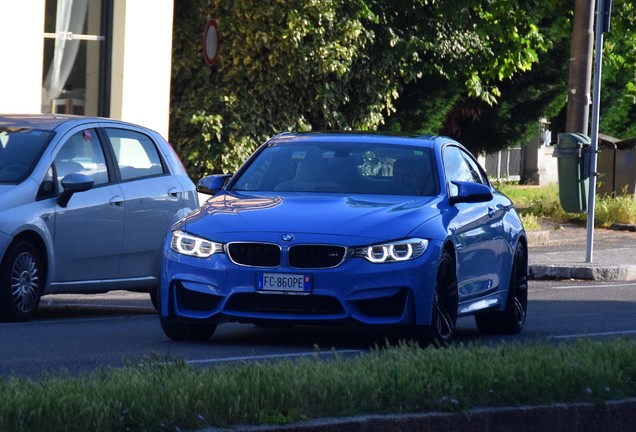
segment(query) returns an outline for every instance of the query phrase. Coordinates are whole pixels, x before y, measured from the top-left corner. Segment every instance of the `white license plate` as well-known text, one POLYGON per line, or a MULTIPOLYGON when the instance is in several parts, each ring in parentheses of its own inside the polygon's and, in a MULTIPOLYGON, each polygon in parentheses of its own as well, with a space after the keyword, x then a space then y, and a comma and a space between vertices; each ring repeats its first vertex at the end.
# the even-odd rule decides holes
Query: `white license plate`
POLYGON ((256 286, 256 290, 271 291, 296 292, 301 293, 311 291, 311 276, 302 274, 274 273, 262 273, 257 276, 256 286))

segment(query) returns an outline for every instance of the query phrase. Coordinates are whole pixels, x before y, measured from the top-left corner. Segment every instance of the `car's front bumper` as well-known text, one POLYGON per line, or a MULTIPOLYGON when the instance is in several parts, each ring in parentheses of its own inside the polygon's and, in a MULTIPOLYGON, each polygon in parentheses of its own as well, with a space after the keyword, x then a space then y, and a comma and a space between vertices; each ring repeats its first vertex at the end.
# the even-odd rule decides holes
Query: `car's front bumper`
POLYGON ((437 259, 440 253, 439 246, 432 241, 424 254, 416 260, 392 263, 373 264, 361 258, 350 258, 338 267, 329 269, 302 269, 281 267, 274 269, 240 266, 233 263, 222 253, 207 259, 195 258, 178 254, 171 250, 166 250, 162 267, 160 307, 161 315, 178 319, 217 322, 233 321, 242 322, 337 323, 352 321, 367 325, 426 325, 430 324, 437 259), (311 291, 307 293, 256 290, 257 282, 263 273, 303 274, 311 277, 311 291))

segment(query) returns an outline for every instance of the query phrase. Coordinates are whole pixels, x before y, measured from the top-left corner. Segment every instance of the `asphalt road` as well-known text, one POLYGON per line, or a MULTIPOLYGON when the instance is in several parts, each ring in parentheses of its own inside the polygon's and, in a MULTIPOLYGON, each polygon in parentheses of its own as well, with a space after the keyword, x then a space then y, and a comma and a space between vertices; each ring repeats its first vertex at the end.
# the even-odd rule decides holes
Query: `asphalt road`
MULTIPOLYGON (((222 363, 321 354, 329 357, 333 349, 345 355, 358 355, 384 340, 384 336, 357 329, 326 328, 322 327, 260 328, 251 325, 225 324, 219 326, 213 338, 205 343, 177 343, 165 338, 147 295, 123 292, 99 295, 61 295, 44 297, 38 318, 26 323, 0 323, 0 377, 16 376, 38 379, 47 374, 68 373, 74 375, 101 368, 120 367, 128 362, 137 362, 151 355, 167 360, 179 359, 204 367, 222 363)), ((636 282, 602 283, 587 281, 530 281, 528 320, 523 333, 517 336, 489 337, 479 334, 471 318, 460 319, 456 343, 504 343, 540 340, 560 341, 583 337, 618 337, 624 335, 636 338, 636 282)))

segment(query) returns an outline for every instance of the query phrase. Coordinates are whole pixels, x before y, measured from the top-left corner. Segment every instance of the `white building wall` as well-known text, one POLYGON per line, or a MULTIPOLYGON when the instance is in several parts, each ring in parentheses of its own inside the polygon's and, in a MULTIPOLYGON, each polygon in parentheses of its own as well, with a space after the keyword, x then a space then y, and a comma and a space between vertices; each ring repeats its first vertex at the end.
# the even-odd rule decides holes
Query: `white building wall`
MULTIPOLYGON (((173 0, 114 0, 114 11, 110 117, 140 124, 152 128, 167 138, 169 130, 170 93, 173 13, 173 0)), ((45 0, 0 0, 0 51, 4 60, 0 69, 0 113, 41 113, 44 36, 45 0)))
POLYGON ((111 104, 111 117, 143 125, 155 130, 167 138, 169 125, 170 91, 173 14, 173 0, 155 0, 151 1, 129 0, 116 0, 114 9, 113 52, 119 54, 113 57, 111 104))
POLYGON ((39 113, 41 109, 41 99, 43 67, 43 43, 45 8, 45 0, 1 0, 0 5, 0 51, 3 59, 0 68, 0 113, 39 113))

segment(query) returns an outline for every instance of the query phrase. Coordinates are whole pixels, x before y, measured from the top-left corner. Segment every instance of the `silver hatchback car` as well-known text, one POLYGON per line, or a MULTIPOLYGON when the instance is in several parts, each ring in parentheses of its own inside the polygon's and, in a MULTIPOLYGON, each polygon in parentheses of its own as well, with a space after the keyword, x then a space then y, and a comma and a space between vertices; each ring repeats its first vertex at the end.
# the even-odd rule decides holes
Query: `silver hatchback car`
POLYGON ((157 133, 145 128, 112 119, 53 115, 0 115, 0 264, 0 321, 26 321, 35 315, 41 295, 59 293, 92 293, 120 290, 149 292, 154 302, 158 282, 162 244, 168 227, 199 206, 196 190, 171 146, 157 133))

